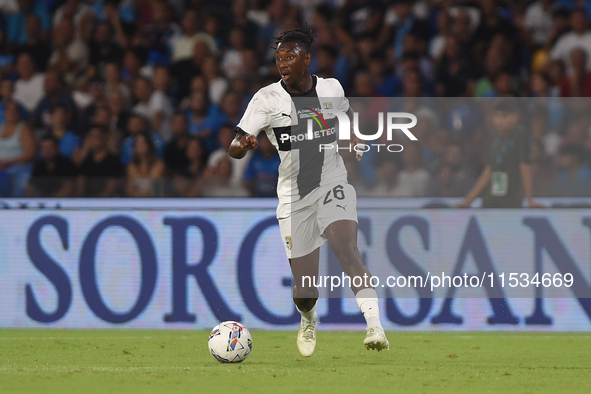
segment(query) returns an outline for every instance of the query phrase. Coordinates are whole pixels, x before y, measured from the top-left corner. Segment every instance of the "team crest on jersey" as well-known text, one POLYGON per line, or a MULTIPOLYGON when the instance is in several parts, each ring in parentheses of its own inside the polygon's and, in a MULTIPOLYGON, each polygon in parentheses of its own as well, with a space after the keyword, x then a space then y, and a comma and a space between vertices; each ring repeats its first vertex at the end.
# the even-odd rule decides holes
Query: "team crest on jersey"
POLYGON ((332 102, 324 102, 323 104, 323 108, 326 109, 334 109, 333 106, 332 102))
POLYGON ((292 241, 291 236, 287 236, 285 237, 285 241, 286 247, 289 249, 287 250, 292 250, 292 241))

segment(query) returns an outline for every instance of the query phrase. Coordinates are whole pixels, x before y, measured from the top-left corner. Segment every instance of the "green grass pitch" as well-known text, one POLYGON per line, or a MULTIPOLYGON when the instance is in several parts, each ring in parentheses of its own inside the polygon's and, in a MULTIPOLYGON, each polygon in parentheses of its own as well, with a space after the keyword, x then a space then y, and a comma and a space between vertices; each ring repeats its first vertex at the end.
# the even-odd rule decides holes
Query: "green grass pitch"
POLYGON ((247 360, 240 364, 221 364, 215 361, 207 349, 208 331, 56 330, 0 330, 0 394, 21 393, 210 393, 214 392, 237 393, 429 393, 591 393, 591 334, 507 333, 444 333, 388 332, 391 350, 379 353, 365 350, 362 344, 364 332, 319 331, 316 352, 311 358, 304 358, 299 355, 295 342, 296 331, 253 331, 253 351, 247 360))

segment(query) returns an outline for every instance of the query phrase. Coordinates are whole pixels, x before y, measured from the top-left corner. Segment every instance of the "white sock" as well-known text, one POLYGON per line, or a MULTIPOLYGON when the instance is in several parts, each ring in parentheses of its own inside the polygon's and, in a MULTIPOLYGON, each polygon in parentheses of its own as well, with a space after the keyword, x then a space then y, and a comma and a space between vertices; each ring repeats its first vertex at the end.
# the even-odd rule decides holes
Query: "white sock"
POLYGON ((316 311, 316 307, 317 303, 315 303, 313 307, 313 308, 306 312, 301 311, 296 304, 296 308, 304 319, 310 321, 314 321, 318 320, 317 312, 316 311))
POLYGON ((356 300, 366 320, 368 327, 382 327, 380 320, 379 307, 378 302, 378 298, 375 289, 371 288, 367 288, 359 291, 356 295, 356 300))

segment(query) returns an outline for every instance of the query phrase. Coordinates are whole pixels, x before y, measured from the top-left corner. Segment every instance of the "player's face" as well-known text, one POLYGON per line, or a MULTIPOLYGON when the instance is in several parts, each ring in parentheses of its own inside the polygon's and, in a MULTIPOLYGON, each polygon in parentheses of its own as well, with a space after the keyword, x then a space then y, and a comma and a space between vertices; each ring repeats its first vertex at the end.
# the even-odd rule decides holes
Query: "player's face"
POLYGON ((306 72, 310 62, 311 56, 295 42, 287 42, 285 43, 280 43, 277 48, 275 57, 277 69, 286 85, 297 85, 306 72))

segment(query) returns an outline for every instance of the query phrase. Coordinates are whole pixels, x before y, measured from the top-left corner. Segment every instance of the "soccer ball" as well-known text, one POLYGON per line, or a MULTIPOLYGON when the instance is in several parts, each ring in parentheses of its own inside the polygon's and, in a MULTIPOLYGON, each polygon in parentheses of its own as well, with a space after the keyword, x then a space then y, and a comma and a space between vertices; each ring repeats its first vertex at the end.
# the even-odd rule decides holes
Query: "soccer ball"
POLYGON ((221 323, 213 328, 209 336, 208 344, 210 352, 215 359, 222 363, 238 363, 244 361, 248 356, 252 349, 252 337, 248 329, 239 323, 234 321, 227 321, 221 323))

